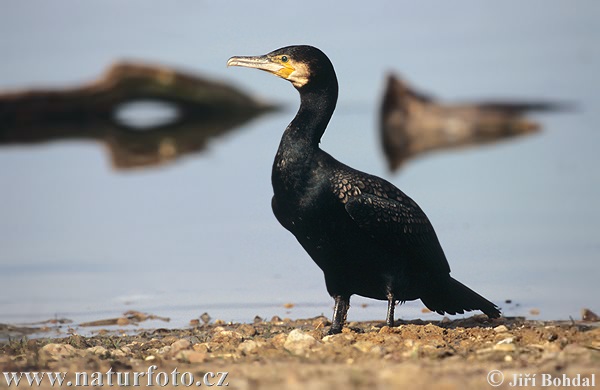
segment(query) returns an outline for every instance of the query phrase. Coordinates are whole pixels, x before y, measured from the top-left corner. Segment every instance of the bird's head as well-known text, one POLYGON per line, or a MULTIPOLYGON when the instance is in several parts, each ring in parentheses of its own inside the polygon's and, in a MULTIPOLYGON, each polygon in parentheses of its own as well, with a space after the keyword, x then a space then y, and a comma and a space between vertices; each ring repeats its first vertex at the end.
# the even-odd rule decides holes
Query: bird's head
POLYGON ((306 45, 299 45, 297 46, 289 46, 275 50, 267 54, 259 56, 238 56, 232 57, 228 60, 227 65, 254 68, 269 72, 289 81, 299 90, 301 90, 311 85, 326 84, 333 82, 337 83, 333 66, 327 56, 320 50, 314 47, 306 45))

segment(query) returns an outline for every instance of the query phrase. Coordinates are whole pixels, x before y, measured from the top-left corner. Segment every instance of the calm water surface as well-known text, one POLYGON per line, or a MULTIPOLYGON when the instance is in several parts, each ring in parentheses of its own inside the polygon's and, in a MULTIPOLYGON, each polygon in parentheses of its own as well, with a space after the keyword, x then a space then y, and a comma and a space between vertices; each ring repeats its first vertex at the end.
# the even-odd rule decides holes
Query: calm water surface
MULTIPOLYGON (((391 180, 419 203, 434 223, 455 277, 503 307, 505 315, 528 315, 532 308, 540 309, 537 318, 559 319, 578 318, 582 306, 598 311, 600 234, 600 153, 600 91, 597 72, 600 67, 600 7, 598 2, 510 1, 496 4, 473 2, 435 2, 416 6, 412 2, 350 3, 344 8, 313 1, 302 2, 307 10, 207 1, 155 2, 152 7, 141 1, 66 1, 47 3, 12 2, 0 14, 0 88, 73 85, 95 78, 115 59, 132 58, 173 65, 234 83, 264 98, 286 104, 286 111, 258 119, 224 138, 212 142, 207 152, 170 165, 124 172, 112 170, 105 149, 96 143, 60 142, 32 147, 4 147, 0 149, 0 322, 32 322, 61 316, 80 321, 115 316, 131 308, 173 318, 170 326, 184 326, 203 312, 228 321, 250 321, 255 315, 300 317, 330 314, 332 302, 326 292, 322 274, 289 233, 278 224, 270 209, 270 168, 282 132, 295 113, 299 99, 290 84, 262 72, 224 67, 229 56, 261 54, 284 45, 306 43, 321 47, 334 61, 341 87, 338 107, 321 146, 343 162, 391 180), (545 127, 542 134, 487 147, 432 154, 411 162, 398 175, 387 172, 378 143, 377 112, 386 71, 395 70, 420 87, 446 99, 509 98, 539 98, 577 103, 576 111, 534 117, 545 127), (282 308, 288 301, 297 305, 292 309, 282 308)), ((355 297, 349 320, 384 319, 386 303, 355 297)), ((420 301, 408 303, 396 312, 400 318, 440 319, 436 314, 422 314, 420 301)))

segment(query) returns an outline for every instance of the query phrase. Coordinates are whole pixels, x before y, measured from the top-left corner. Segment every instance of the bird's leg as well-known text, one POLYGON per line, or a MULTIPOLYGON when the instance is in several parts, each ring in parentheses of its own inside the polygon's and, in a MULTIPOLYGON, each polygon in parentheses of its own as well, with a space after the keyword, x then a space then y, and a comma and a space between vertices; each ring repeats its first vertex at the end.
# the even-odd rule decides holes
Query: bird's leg
POLYGON ((344 324, 346 320, 347 314, 349 307, 349 297, 345 297, 337 294, 334 298, 335 302, 333 318, 331 327, 328 333, 330 334, 336 334, 341 333, 344 324))
POLYGON ((395 305, 396 301, 393 294, 392 293, 388 293, 388 305, 387 312, 386 325, 390 327, 394 327, 394 317, 395 305))

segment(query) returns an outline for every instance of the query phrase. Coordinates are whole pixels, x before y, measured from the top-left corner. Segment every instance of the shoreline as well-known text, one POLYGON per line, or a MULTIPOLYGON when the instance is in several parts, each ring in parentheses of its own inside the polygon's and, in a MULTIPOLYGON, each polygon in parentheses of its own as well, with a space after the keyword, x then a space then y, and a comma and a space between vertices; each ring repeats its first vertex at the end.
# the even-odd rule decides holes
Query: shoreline
MULTIPOLYGON (((540 321, 502 317, 491 321, 481 314, 463 319, 435 321, 399 321, 392 329, 379 321, 350 322, 340 335, 327 336, 330 320, 322 316, 308 319, 264 321, 258 317, 254 323, 224 323, 201 324, 184 329, 143 329, 131 334, 112 332, 90 336, 76 334, 59 338, 14 339, 0 343, 0 366, 4 372, 46 371, 67 373, 67 380, 75 380, 76 373, 96 373, 106 380, 115 373, 144 373, 151 376, 161 371, 167 379, 189 380, 192 376, 202 382, 205 374, 210 384, 219 379, 209 375, 226 372, 229 388, 308 388, 340 387, 362 388, 407 386, 413 388, 443 385, 447 388, 482 388, 501 376, 504 382, 500 388, 508 388, 509 382, 518 387, 542 386, 542 378, 563 381, 598 381, 600 356, 600 321, 540 321), (518 383, 536 373, 537 383, 518 383), (180 377, 171 377, 175 369, 180 377)), ((42 381, 42 388, 51 388, 50 383, 42 381)), ((7 382, 0 382, 1 389, 7 382)))

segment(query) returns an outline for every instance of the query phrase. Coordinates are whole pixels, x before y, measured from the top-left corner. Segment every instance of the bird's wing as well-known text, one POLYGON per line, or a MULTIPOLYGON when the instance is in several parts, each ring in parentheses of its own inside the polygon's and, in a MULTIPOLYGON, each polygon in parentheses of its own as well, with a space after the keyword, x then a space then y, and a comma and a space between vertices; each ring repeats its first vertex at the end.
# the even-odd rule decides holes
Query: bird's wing
POLYGON ((426 215, 416 204, 408 199, 404 202, 364 193, 357 196, 349 197, 345 205, 345 209, 358 226, 382 244, 400 253, 411 262, 414 267, 423 268, 437 272, 450 272, 450 268, 434 230, 426 215))

